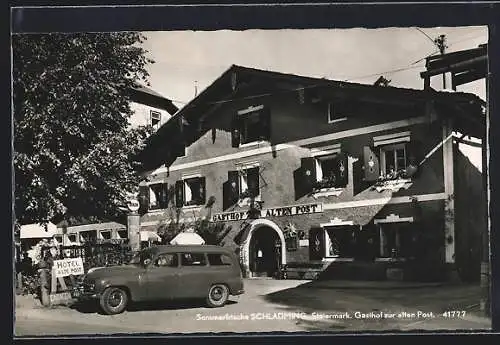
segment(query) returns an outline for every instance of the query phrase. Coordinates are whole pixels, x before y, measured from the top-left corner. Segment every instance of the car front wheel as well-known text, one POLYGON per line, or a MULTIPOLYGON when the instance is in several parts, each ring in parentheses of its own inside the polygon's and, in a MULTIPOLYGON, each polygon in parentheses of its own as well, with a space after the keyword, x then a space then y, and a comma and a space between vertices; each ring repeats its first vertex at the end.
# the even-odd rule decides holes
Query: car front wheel
POLYGON ((100 299, 100 305, 103 312, 109 315, 117 314, 122 313, 125 309, 128 303, 128 297, 127 293, 124 289, 116 287, 110 287, 105 290, 100 299))
POLYGON ((222 284, 213 284, 209 290, 209 292, 207 298, 207 304, 208 306, 213 308, 217 307, 221 307, 225 305, 229 297, 229 290, 226 285, 222 284))

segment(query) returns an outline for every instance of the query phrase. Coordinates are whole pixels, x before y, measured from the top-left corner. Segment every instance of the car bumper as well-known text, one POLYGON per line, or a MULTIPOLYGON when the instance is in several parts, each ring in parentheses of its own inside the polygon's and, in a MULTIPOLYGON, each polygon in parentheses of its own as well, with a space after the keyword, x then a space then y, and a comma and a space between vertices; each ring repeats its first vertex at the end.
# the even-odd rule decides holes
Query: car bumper
POLYGON ((245 291, 242 287, 242 289, 233 290, 232 293, 232 295, 240 295, 245 293, 245 291))
POLYGON ((99 299, 101 295, 99 293, 86 291, 76 290, 75 289, 72 293, 72 297, 78 300, 82 300, 99 299))

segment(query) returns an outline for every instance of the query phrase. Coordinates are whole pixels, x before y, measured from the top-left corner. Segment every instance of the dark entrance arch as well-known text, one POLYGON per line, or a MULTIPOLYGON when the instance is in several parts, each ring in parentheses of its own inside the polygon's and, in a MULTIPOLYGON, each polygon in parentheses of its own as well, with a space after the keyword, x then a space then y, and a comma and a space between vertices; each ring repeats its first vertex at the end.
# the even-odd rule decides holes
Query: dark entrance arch
POLYGON ((281 242, 280 238, 275 230, 268 226, 261 226, 254 231, 250 240, 249 247, 250 270, 253 277, 274 277, 281 265, 281 242))

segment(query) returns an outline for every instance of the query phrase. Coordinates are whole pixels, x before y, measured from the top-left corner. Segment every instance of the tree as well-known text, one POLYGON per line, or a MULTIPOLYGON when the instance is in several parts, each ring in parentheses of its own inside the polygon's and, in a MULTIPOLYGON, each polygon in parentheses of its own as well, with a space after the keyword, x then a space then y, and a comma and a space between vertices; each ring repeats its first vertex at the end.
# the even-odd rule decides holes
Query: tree
POLYGON ((15 188, 15 206, 16 218, 20 223, 43 222, 69 217, 93 219, 114 219, 120 215, 119 206, 124 204, 126 193, 134 191, 139 182, 131 158, 141 149, 148 132, 147 128, 129 129, 128 120, 132 113, 129 104, 129 89, 140 81, 147 83, 146 64, 154 62, 146 57, 146 51, 140 46, 145 38, 140 33, 121 33, 91 33, 16 35, 12 37, 13 66, 14 148, 15 188))
POLYGON ((190 222, 181 222, 182 208, 172 207, 169 210, 168 221, 162 223, 158 226, 157 231, 161 238, 163 243, 169 243, 178 234, 188 228, 192 228, 199 235, 204 239, 206 244, 211 245, 223 245, 225 237, 231 231, 232 227, 220 222, 214 223, 210 221, 213 206, 215 202, 215 197, 211 195, 198 216, 194 211, 193 214, 194 221, 190 222))

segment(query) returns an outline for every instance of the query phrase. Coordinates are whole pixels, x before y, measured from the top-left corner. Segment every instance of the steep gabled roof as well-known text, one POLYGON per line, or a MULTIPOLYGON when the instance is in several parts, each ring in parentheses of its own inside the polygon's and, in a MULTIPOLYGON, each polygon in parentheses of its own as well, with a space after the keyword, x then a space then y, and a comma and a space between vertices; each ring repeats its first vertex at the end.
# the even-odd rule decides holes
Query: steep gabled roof
POLYGON ((178 110, 171 100, 165 97, 159 93, 146 86, 136 83, 135 86, 130 89, 130 93, 132 100, 141 103, 146 104, 160 108, 164 109, 171 115, 175 114, 178 110))
MULTIPOLYGON (((210 85, 181 109, 154 134, 147 140, 145 149, 138 155, 137 160, 143 163, 143 171, 155 169, 162 164, 170 165, 183 150, 183 143, 186 137, 186 131, 203 116, 207 116, 214 107, 229 102, 253 98, 261 98, 276 94, 276 92, 269 93, 265 91, 255 94, 235 96, 235 90, 232 86, 234 80, 237 85, 252 81, 283 83, 297 86, 284 92, 296 91, 300 89, 311 90, 323 88, 340 90, 355 97, 368 97, 371 102, 399 102, 418 103, 426 101, 430 101, 460 110, 472 108, 477 110, 486 103, 477 96, 472 94, 460 92, 439 92, 433 89, 421 90, 388 86, 383 87, 374 85, 355 83, 295 75, 240 66, 232 65, 210 85), (169 142, 168 149, 165 144, 167 137, 169 142)), ((478 123, 482 126, 485 119, 481 118, 470 119, 461 120, 478 123)))

